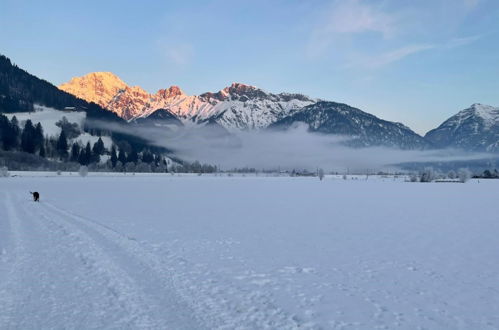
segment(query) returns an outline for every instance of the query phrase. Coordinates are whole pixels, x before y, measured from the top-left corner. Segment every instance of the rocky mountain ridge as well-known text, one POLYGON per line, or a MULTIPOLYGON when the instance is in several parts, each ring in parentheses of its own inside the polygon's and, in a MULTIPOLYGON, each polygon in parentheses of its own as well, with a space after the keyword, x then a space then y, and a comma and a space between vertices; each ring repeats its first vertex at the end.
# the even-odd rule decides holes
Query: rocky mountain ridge
POLYGON ((127 85, 119 78, 111 73, 105 72, 97 72, 81 77, 72 79, 67 83, 60 85, 59 88, 78 97, 94 102, 128 120, 146 117, 160 109, 164 109, 170 112, 185 123, 202 123, 214 119, 227 130, 247 130, 260 129, 316 101, 300 94, 290 94, 286 93, 276 94, 268 93, 256 87, 239 83, 235 83, 217 92, 209 92, 198 95, 187 95, 177 86, 161 89, 152 95, 138 86, 131 87, 127 85))

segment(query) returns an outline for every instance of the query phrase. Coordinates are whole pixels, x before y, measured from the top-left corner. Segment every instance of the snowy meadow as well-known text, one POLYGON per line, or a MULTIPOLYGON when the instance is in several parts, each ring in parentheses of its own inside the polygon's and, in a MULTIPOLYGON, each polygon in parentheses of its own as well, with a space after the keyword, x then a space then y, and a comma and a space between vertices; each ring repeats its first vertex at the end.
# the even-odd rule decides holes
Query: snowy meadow
POLYGON ((74 175, 24 175, 0 179, 0 329, 20 328, 213 329, 499 329, 499 207, 497 203, 499 180, 471 180, 466 183, 409 183, 404 178, 362 177, 344 179, 328 176, 323 181, 313 178, 239 176, 105 175, 90 174, 84 178, 74 175), (41 203, 32 202, 29 191, 40 191, 41 203))

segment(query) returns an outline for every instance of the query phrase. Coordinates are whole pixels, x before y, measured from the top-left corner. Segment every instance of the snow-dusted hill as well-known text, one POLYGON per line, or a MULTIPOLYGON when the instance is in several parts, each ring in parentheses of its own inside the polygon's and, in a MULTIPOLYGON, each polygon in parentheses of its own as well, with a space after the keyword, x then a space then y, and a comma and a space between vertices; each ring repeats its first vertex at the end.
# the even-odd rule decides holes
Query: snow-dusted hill
POLYGON ((481 104, 473 104, 468 108, 461 111, 444 122, 439 127, 428 132, 424 137, 438 147, 451 147, 460 148, 468 150, 485 151, 495 152, 499 151, 499 108, 481 104))

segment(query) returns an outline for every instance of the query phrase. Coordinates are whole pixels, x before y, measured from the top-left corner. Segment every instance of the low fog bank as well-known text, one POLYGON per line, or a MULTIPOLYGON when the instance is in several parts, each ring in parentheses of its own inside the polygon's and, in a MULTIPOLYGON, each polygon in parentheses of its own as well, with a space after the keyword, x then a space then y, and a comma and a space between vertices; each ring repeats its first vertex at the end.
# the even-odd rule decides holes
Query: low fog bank
POLYGON ((173 151, 176 157, 189 161, 198 161, 215 165, 222 169, 242 168, 271 169, 279 168, 283 170, 302 169, 313 170, 319 167, 329 171, 342 171, 358 172, 405 169, 427 166, 432 164, 451 163, 459 163, 461 167, 478 161, 496 159, 497 155, 482 153, 474 153, 448 149, 442 150, 404 150, 382 147, 352 148, 344 145, 351 137, 313 133, 307 132, 307 125, 299 125, 287 131, 265 131, 229 133, 219 126, 211 125, 193 127, 131 125, 124 126, 105 122, 92 121, 91 125, 106 129, 110 129, 142 138, 154 145, 173 151))

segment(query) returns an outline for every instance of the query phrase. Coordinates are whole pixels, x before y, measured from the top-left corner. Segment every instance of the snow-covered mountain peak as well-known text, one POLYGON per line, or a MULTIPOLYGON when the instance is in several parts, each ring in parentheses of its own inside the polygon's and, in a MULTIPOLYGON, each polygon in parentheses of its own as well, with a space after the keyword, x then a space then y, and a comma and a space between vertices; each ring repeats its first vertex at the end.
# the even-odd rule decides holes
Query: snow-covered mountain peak
POLYGON ((226 87, 221 90, 217 92, 207 92, 198 96, 202 99, 209 102, 225 101, 234 100, 238 100, 243 96, 243 101, 260 96, 267 95, 267 94, 257 87, 240 83, 232 83, 230 86, 226 87))
POLYGON ((474 103, 468 108, 459 112, 442 123, 439 127, 428 132, 425 137, 439 147, 455 147, 470 150, 490 151, 495 152, 499 150, 499 108, 478 103, 474 103))
POLYGON ((103 107, 106 107, 108 102, 121 90, 125 89, 129 86, 113 73, 109 72, 93 72, 81 77, 73 77, 70 81, 59 86, 59 89, 63 90, 87 101, 96 103, 103 107))
POLYGON ((488 105, 484 105, 479 103, 474 103, 469 109, 473 109, 474 113, 479 116, 485 119, 491 119, 493 118, 498 119, 499 117, 499 108, 488 105))
POLYGON ((492 106, 479 103, 474 103, 467 109, 464 110, 472 110, 477 112, 477 114, 482 113, 487 113, 492 112, 498 109, 499 108, 495 107, 492 106))
POLYGON ((241 99, 243 102, 249 99, 255 99, 260 98, 260 99, 264 98, 269 95, 261 89, 257 88, 257 87, 240 83, 232 83, 231 86, 227 87, 219 92, 233 100, 237 100, 241 99))
POLYGON ((157 97, 164 99, 185 95, 185 93, 181 90, 179 86, 173 85, 166 89, 160 89, 156 94, 157 97))
POLYGON ((254 86, 241 83, 234 82, 229 86, 223 89, 223 91, 227 91, 226 92, 231 94, 232 93, 242 94, 253 91, 258 90, 258 88, 254 86))
POLYGON ((465 120, 468 120, 472 118, 483 121, 484 127, 490 127, 498 123, 499 123, 499 108, 488 105, 478 103, 474 103, 468 108, 461 111, 453 117, 448 120, 452 123, 456 122, 461 123, 465 120))

